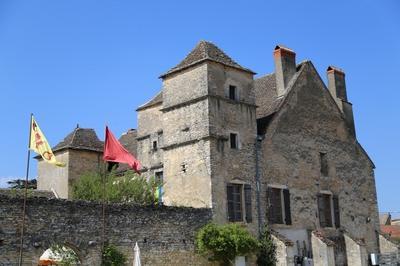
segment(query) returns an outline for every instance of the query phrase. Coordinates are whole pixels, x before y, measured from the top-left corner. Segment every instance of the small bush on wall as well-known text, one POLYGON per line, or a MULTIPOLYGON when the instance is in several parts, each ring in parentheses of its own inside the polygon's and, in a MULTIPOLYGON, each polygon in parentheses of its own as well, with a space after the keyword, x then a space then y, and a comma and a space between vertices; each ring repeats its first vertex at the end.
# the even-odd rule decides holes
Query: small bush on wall
POLYGON ((109 245, 106 245, 103 251, 102 260, 102 265, 105 266, 122 266, 126 265, 126 263, 127 259, 125 255, 118 250, 114 245, 109 245))
POLYGON ((237 256, 245 256, 258 251, 259 245, 258 241, 242 226, 238 224, 232 224, 218 225, 211 223, 201 228, 197 233, 196 238, 196 249, 198 253, 206 257, 211 261, 216 261, 225 266, 233 265, 234 261, 237 256))

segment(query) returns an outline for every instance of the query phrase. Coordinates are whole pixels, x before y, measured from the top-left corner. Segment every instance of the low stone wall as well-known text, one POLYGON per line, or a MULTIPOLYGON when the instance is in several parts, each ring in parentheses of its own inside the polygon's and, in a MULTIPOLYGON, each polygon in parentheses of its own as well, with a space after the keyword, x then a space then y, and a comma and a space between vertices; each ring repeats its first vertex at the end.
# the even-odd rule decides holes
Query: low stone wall
MULTIPOLYGON (((106 237, 109 242, 115 245, 128 256, 130 265, 132 265, 134 245, 137 241, 141 250, 142 265, 210 265, 207 261, 197 256, 194 252, 194 235, 197 229, 211 220, 211 209, 179 208, 175 207, 141 206, 126 204, 112 204, 106 206, 106 237)), ((36 265, 43 252, 53 244, 64 244, 74 249, 80 257, 83 265, 100 265, 102 236, 102 203, 33 197, 27 199, 26 225, 24 241, 23 256, 24 265, 36 265)), ((20 224, 23 199, 20 197, 0 194, 0 265, 14 265, 18 262, 19 248, 20 224)))

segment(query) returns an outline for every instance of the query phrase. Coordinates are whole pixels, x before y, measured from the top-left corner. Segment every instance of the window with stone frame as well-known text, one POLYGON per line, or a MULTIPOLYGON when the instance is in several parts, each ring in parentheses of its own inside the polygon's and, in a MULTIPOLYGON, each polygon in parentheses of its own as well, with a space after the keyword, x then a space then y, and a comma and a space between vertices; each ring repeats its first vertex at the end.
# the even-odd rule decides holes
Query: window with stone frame
POLYGON ((337 228, 341 227, 340 226, 340 217, 339 200, 338 196, 329 194, 330 193, 320 193, 317 197, 318 207, 318 211, 320 226, 323 227, 331 227, 335 226, 337 228))
POLYGON ((229 88, 229 99, 237 101, 235 100, 238 100, 238 94, 237 87, 233 85, 230 85, 229 88))
POLYGON ((290 191, 286 188, 268 187, 267 193, 268 205, 268 219, 271 224, 282 224, 291 225, 292 223, 291 217, 290 200, 290 191))
POLYGON ((251 186, 247 184, 243 184, 229 183, 227 186, 227 202, 228 222, 242 222, 244 221, 248 223, 252 223, 252 199, 251 186))

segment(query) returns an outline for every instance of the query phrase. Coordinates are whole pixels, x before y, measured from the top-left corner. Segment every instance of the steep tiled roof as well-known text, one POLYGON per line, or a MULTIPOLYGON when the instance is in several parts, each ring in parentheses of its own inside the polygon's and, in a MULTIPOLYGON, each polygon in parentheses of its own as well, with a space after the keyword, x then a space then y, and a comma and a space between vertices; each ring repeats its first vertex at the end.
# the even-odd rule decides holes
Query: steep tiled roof
POLYGON ((257 118, 260 118, 268 116, 276 111, 277 107, 279 106, 280 100, 277 100, 276 83, 275 75, 276 74, 272 73, 259 78, 254 80, 254 90, 256 98, 256 104, 258 107, 256 111, 257 114, 257 118))
POLYGON ((149 101, 146 103, 138 107, 136 111, 139 111, 156 105, 162 103, 163 100, 162 95, 162 91, 161 91, 149 101))
MULTIPOLYGON (((136 129, 130 129, 119 138, 120 143, 133 155, 134 155, 136 159, 137 157, 137 131, 136 129)), ((126 164, 119 164, 117 170, 117 172, 123 172, 130 169, 128 165, 126 164)))
POLYGON ((220 49, 217 46, 210 42, 204 41, 200 41, 194 49, 188 54, 184 60, 179 63, 179 64, 160 76, 160 78, 163 78, 170 74, 187 68, 194 65, 202 62, 208 60, 220 63, 224 65, 228 66, 245 71, 254 74, 256 74, 251 70, 243 67, 236 62, 227 55, 220 49))
MULTIPOLYGON (((281 105, 285 98, 287 94, 282 97, 277 98, 276 82, 275 73, 271 73, 261 77, 254 80, 254 88, 256 99, 257 111, 256 109, 257 118, 261 118, 269 116, 277 111, 281 105)), ((287 91, 290 92, 291 86, 298 76, 301 70, 303 65, 307 64, 310 61, 304 61, 297 65, 297 72, 292 78, 291 82, 289 83, 287 91)))
POLYGON ((94 130, 93 129, 81 128, 77 127, 69 134, 64 138, 64 140, 59 143, 53 148, 53 152, 59 151, 65 149, 78 149, 95 151, 99 152, 103 152, 103 142, 99 140, 94 130))
POLYGON ((132 154, 136 156, 137 152, 137 139, 136 141, 137 134, 137 130, 135 129, 130 129, 119 138, 120 143, 132 154))
POLYGON ((395 239, 400 240, 400 226, 398 225, 380 225, 381 232, 390 237, 390 239, 395 239))

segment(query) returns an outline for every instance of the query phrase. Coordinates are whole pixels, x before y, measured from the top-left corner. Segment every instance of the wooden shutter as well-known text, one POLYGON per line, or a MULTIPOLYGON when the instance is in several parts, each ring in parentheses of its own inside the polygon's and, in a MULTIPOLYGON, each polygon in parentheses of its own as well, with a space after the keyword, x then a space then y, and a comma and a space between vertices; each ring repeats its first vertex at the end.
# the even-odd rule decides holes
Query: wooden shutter
POLYGON ((321 227, 332 227, 332 216, 331 199, 331 195, 327 194, 319 194, 318 197, 318 210, 320 223, 321 227))
POLYGON ((333 203, 334 215, 335 223, 335 227, 338 228, 340 227, 340 214, 339 203, 339 199, 337 195, 334 195, 333 198, 333 203))
POLYGON ((285 210, 285 224, 287 225, 291 225, 292 223, 291 217, 290 202, 290 193, 288 189, 283 189, 284 204, 285 210))
POLYGON ((283 224, 282 209, 281 193, 281 189, 269 187, 267 191, 268 195, 267 196, 269 205, 268 208, 269 216, 269 220, 271 223, 278 224, 283 224))
POLYGON ((247 184, 245 184, 244 187, 245 205, 245 209, 246 221, 247 223, 251 223, 252 221, 252 205, 251 203, 252 199, 251 190, 251 186, 247 184))
POLYGON ((228 184, 227 187, 227 209, 228 221, 234 221, 234 207, 233 190, 233 186, 230 184, 228 184))
POLYGON ((326 221, 325 217, 324 206, 323 195, 321 194, 320 193, 317 197, 318 211, 320 226, 322 227, 326 227, 326 221))

